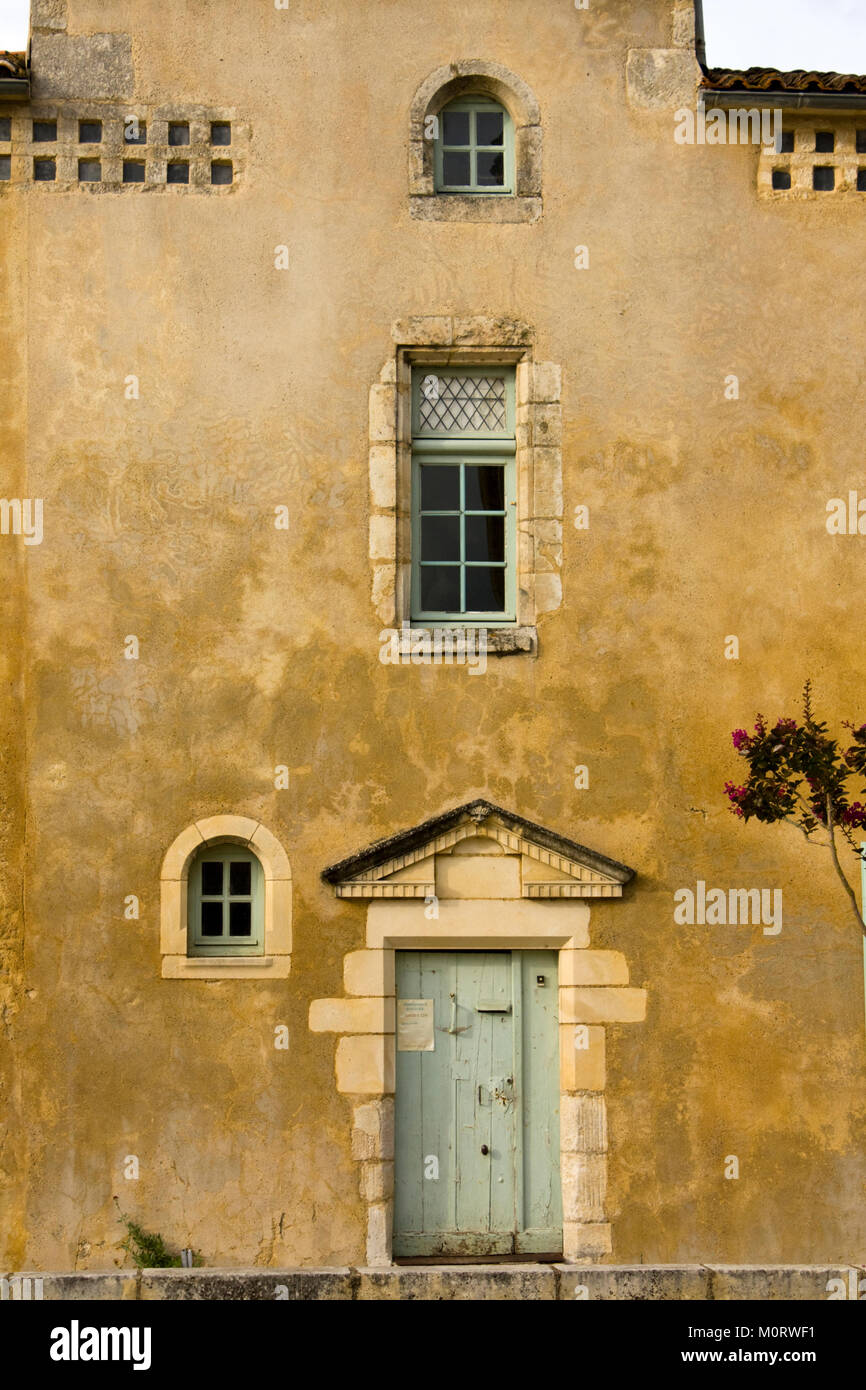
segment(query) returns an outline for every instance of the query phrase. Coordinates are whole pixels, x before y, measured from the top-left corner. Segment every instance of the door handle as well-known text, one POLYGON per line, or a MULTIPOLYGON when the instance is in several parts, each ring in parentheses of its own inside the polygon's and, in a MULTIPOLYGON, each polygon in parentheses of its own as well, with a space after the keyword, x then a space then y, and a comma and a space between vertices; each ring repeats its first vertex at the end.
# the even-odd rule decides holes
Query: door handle
POLYGON ((481 1149, 481 1153, 485 1156, 489 1154, 489 1149, 486 1144, 482 1144, 481 1149))

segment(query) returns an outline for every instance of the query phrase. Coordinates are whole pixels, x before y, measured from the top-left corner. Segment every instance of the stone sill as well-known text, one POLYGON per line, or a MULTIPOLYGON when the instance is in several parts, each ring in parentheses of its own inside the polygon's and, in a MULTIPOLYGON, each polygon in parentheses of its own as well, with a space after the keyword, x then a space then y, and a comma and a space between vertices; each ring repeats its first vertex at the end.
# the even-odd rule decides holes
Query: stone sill
POLYGON ((542 201, 540 197, 528 197, 516 195, 434 195, 410 195, 410 216, 416 220, 453 221, 471 223, 498 223, 503 224, 534 223, 540 220, 542 212, 542 201))
POLYGON ((811 1265, 726 1266, 722 1265, 614 1265, 536 1264, 527 1262, 511 1264, 304 1268, 183 1269, 68 1273, 24 1272, 8 1275, 10 1299, 33 1298, 32 1280, 42 1280, 41 1295, 45 1301, 161 1300, 272 1301, 464 1300, 533 1301, 597 1300, 700 1301, 827 1301, 832 1289, 837 1299, 866 1292, 866 1267, 811 1265))
MULTIPOLYGON (((451 631, 455 632, 468 633, 482 630, 486 631, 486 644, 487 654, 499 656, 524 653, 535 656, 538 649, 537 627, 531 626, 495 627, 484 628, 480 623, 477 628, 463 627, 448 628, 440 627, 413 626, 411 630, 412 634, 423 634, 429 638, 432 645, 435 639, 434 634, 451 631)), ((401 640, 400 649, 401 655, 410 656, 412 651, 411 638, 408 642, 401 640)), ((443 652, 435 664, 462 664, 453 657, 450 663, 446 662, 443 652)))
POLYGON ((279 979, 288 978, 291 967, 291 955, 216 957, 192 957, 167 954, 162 957, 162 979, 223 979, 279 979))

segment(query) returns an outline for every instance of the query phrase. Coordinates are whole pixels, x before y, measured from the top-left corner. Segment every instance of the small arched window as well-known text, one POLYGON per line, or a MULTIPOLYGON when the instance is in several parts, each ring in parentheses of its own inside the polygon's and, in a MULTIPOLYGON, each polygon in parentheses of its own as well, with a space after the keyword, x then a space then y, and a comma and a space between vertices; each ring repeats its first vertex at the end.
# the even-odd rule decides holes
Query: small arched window
POLYGON ((513 125, 509 113, 501 104, 483 95, 470 95, 451 101, 438 115, 438 135, 435 141, 435 188, 437 193, 474 194, 513 194, 515 189, 513 125))
POLYGON ((190 868, 188 890, 188 956, 221 956, 262 955, 264 951, 264 876, 261 862, 252 851, 232 843, 206 845, 196 855, 190 868))

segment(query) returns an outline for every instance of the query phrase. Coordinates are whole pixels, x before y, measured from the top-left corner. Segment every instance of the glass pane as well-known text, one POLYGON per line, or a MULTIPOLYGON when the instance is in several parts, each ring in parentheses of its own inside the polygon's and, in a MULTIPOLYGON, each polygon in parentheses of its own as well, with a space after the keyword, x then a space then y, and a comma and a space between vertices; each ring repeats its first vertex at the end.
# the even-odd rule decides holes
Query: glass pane
POLYGON ((222 936, 223 912, 223 902, 202 902, 201 907, 201 935, 207 937, 222 936))
POLYGON ((503 142, 504 119, 502 112, 480 112, 476 112, 476 141, 479 146, 501 146, 503 142))
POLYGON ((499 612, 505 610, 505 568, 484 568, 467 567, 465 572, 466 576, 466 611, 499 612))
POLYGON ((459 468, 455 466, 430 466, 424 465, 421 469, 421 510, 426 511, 459 510, 460 502, 460 479, 459 468))
MULTIPOLYGON (((506 424, 506 393, 504 376, 452 376, 438 373, 435 389, 429 384, 423 390, 419 402, 420 423, 423 429, 444 433, 470 435, 478 431, 504 431, 506 424)), ((428 384, 431 378, 425 377, 424 382, 428 384)))
POLYGON ((505 557, 504 546, 504 517, 466 517, 466 559, 474 561, 503 561, 505 557))
POLYGON ((251 871, 252 865, 248 862, 230 862, 229 885, 229 895, 251 895, 251 871))
POLYGON ((190 141, 189 125, 185 123, 170 123, 169 128, 169 137, 168 142, 170 146, 175 146, 188 145, 190 141))
POLYGON ((251 937, 251 904, 247 902, 230 902, 230 928, 229 933, 231 937, 251 937))
POLYGON ((477 185, 482 186, 504 186, 504 161, 502 153, 479 150, 477 154, 477 185))
POLYGON ((423 611, 456 613, 460 611, 460 567, 442 568, 424 566, 420 572, 421 604, 423 611))
POLYGON ((443 156, 443 183, 447 186, 468 186, 470 182, 470 153, 459 153, 445 152, 443 156))
POLYGON ((460 517, 423 517, 421 524, 421 560, 426 561, 460 561, 460 517))
POLYGON ((443 129, 443 145, 449 145, 468 146, 470 142, 469 123, 469 112, 447 111, 442 115, 443 129))
POLYGON ((223 890, 223 864, 219 862, 212 862, 204 861, 202 865, 202 892, 203 896, 221 895, 223 890))
POLYGON ((465 466, 465 506, 467 510, 502 510, 504 506, 504 469, 498 466, 465 466))

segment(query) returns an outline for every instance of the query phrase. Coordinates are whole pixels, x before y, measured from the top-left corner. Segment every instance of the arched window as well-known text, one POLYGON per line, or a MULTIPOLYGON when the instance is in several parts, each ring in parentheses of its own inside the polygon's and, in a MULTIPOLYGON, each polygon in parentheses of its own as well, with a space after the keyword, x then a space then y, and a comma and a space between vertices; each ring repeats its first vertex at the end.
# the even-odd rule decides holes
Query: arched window
POLYGON ((410 110, 409 149, 409 210, 413 219, 467 222, 535 223, 542 216, 542 128, 540 107, 532 91, 519 76, 493 61, 457 59, 431 73, 417 89, 410 110))
POLYGON ((220 814, 201 819, 182 830, 166 851, 160 874, 160 946, 163 979, 287 978, 290 972, 292 943, 292 888, 290 863, 280 842, 261 822, 244 816, 220 814))
POLYGON ((205 846, 195 857, 189 873, 188 924, 188 956, 206 956, 262 955, 264 950, 264 877, 261 862, 251 851, 235 844, 227 843, 205 846))
POLYGON ((440 113, 438 119, 439 130, 435 145, 435 186, 438 193, 487 194, 510 194, 514 192, 514 149, 513 126, 509 113, 499 102, 478 93, 452 101, 440 113))

